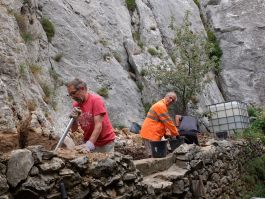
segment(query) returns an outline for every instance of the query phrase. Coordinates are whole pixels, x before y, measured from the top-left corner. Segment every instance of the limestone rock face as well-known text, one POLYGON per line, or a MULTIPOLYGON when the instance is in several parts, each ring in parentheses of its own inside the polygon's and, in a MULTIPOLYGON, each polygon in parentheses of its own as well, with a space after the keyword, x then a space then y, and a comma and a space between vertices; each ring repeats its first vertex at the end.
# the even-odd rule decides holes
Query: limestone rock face
MULTIPOLYGON (((18 141, 23 133, 24 139, 20 145, 37 144, 32 133, 46 137, 49 144, 51 137, 59 136, 67 125, 68 117, 71 107, 71 99, 66 96, 67 92, 64 83, 76 77, 85 80, 91 92, 96 92, 104 87, 109 93, 104 99, 113 126, 130 126, 131 122, 136 122, 141 124, 145 116, 145 110, 146 104, 150 104, 159 99, 165 94, 164 90, 159 89, 154 81, 144 76, 144 70, 151 65, 159 65, 172 64, 171 54, 174 33, 169 27, 171 20, 177 25, 181 24, 186 11, 190 11, 190 19, 193 31, 205 34, 198 7, 192 0, 136 0, 136 8, 128 9, 124 0, 111 1, 81 0, 44 0, 14 1, 0 0, 0 93, 0 136, 4 137, 8 133, 10 140, 14 139, 18 141), (55 29, 55 35, 48 39, 41 22, 45 18, 52 22, 55 29), (151 54, 149 49, 155 49, 156 55, 151 54), (26 124, 25 128, 21 128, 21 124, 26 124)), ((223 89, 228 99, 237 99, 245 101, 264 102, 264 71, 262 49, 264 48, 262 18, 263 10, 259 11, 257 16, 250 10, 259 4, 257 0, 253 2, 248 7, 247 1, 240 0, 233 4, 242 3, 238 6, 230 6, 230 1, 208 1, 204 0, 201 7, 210 18, 214 27, 218 34, 224 54, 222 62, 223 68, 223 89), (248 16, 252 17, 255 23, 247 21, 248 16)), ((205 105, 224 101, 215 80, 214 74, 210 74, 212 80, 206 87, 200 98, 199 108, 202 113, 205 105)), ((17 141, 14 145, 7 144, 9 148, 19 148, 17 141)))
POLYGON ((239 100, 264 105, 265 99, 265 64, 264 66, 265 59, 264 52, 265 44, 264 37, 265 39, 264 25, 265 3, 258 0, 250 1, 245 0, 233 1, 213 1, 203 0, 202 5, 220 41, 220 46, 223 50, 222 65, 222 80, 221 82, 224 93, 228 100, 239 100))

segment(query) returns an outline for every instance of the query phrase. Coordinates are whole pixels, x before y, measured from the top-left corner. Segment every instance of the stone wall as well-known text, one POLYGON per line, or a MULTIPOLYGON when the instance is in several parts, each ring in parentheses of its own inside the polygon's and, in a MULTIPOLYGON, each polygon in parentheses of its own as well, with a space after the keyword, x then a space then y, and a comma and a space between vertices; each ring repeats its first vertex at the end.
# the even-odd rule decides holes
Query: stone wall
POLYGON ((201 147, 183 144, 171 154, 164 158, 156 159, 152 158, 134 161, 130 156, 126 156, 116 153, 114 155, 102 154, 78 154, 71 151, 61 150, 56 154, 46 150, 41 146, 31 146, 25 149, 14 150, 10 155, 1 155, 0 164, 0 199, 18 198, 21 199, 25 198, 29 199, 42 198, 57 199, 61 198, 60 185, 63 182, 69 198, 94 198, 174 198, 198 198, 202 197, 211 198, 222 198, 226 195, 232 198, 238 197, 238 193, 243 189, 243 185, 240 180, 241 174, 244 170, 242 166, 249 160, 261 154, 262 152, 262 146, 258 144, 249 144, 242 142, 212 141, 210 145, 205 147, 201 147))
POLYGON ((148 186, 148 192, 153 195, 154 198, 170 197, 177 198, 210 198, 214 199, 219 198, 241 198, 240 195, 244 187, 244 183, 240 180, 244 173, 244 164, 252 159, 261 155, 264 151, 261 144, 257 143, 238 141, 220 141, 212 140, 208 142, 208 146, 202 147, 184 144, 175 150, 173 154, 169 155, 165 158, 149 160, 139 160, 135 161, 136 167, 141 171, 144 176, 143 180, 144 184, 148 186), (164 164, 167 164, 166 169, 164 164))

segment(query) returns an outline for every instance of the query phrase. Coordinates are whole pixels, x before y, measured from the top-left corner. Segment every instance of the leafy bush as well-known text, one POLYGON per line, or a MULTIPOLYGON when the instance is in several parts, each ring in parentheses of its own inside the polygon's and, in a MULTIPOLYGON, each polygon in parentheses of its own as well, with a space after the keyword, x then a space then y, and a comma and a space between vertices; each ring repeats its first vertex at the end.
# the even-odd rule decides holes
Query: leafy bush
POLYGON ((113 52, 113 55, 116 60, 120 63, 122 62, 122 58, 120 54, 118 53, 120 52, 113 52))
POLYGON ((132 35, 132 36, 134 40, 142 50, 144 46, 144 44, 141 40, 139 31, 135 31, 137 32, 133 32, 132 35))
POLYGON ((144 77, 145 76, 147 75, 148 71, 146 69, 142 69, 140 73, 140 75, 144 77))
POLYGON ((211 44, 212 47, 211 47, 209 55, 210 59, 214 59, 216 63, 215 67, 214 69, 216 74, 219 75, 221 71, 220 62, 221 58, 223 53, 221 47, 220 49, 219 43, 215 35, 212 31, 208 30, 207 32, 208 40, 211 44))
POLYGON ((244 198, 259 197, 264 197, 265 195, 265 183, 264 185, 265 177, 265 156, 262 156, 246 164, 246 166, 245 166, 247 174, 245 175, 243 179, 247 184, 248 190, 249 188, 248 192, 244 193, 244 198))
POLYGON ((55 82, 56 80, 56 83, 59 79, 59 74, 52 68, 50 68, 49 71, 50 76, 54 79, 55 82))
POLYGON ((148 103, 144 103, 146 104, 143 104, 145 111, 146 115, 150 109, 152 105, 153 104, 148 103))
POLYGON ((33 41, 33 37, 31 33, 22 33, 21 36, 25 42, 25 43, 29 43, 29 42, 33 41))
POLYGON ((99 89, 98 88, 97 92, 100 96, 104 97, 108 97, 108 93, 109 95, 108 90, 106 87, 103 87, 99 89))
POLYGON ((136 6, 135 0, 126 0, 126 3, 128 10, 133 12, 135 10, 136 6))
POLYGON ((19 72, 22 77, 24 77, 26 72, 26 66, 27 68, 26 64, 20 64, 19 67, 19 72))
POLYGON ((265 146, 265 109, 254 107, 248 107, 248 110, 249 116, 254 117, 255 117, 255 120, 251 121, 250 126, 243 131, 243 133, 242 137, 246 139, 260 139, 263 143, 265 146))
POLYGON ((54 37, 55 31, 55 29, 52 23, 48 18, 44 17, 43 19, 42 17, 41 23, 43 28, 46 33, 49 43, 50 42, 52 41, 52 37, 54 37))
POLYGON ((153 56, 157 56, 159 54, 157 50, 154 48, 149 48, 148 50, 149 54, 151 54, 153 56))

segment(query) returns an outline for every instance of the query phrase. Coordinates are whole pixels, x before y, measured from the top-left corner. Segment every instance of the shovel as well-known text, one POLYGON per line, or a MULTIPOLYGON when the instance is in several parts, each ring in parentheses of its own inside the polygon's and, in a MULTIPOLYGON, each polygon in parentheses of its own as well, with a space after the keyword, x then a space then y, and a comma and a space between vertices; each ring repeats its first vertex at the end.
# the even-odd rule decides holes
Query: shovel
POLYGON ((67 135, 69 130, 73 123, 75 119, 73 118, 71 118, 66 128, 63 133, 63 134, 60 139, 53 152, 57 152, 55 151, 61 146, 64 141, 64 140, 67 135))

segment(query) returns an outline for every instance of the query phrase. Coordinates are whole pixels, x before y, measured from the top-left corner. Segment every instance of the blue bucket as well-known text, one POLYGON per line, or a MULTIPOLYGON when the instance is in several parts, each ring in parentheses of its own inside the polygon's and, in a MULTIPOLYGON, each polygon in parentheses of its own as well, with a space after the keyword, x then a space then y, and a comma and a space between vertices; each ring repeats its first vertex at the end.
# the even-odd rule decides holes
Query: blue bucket
POLYGON ((151 149, 152 153, 152 157, 157 158, 161 158, 166 156, 167 154, 167 140, 164 140, 160 141, 150 141, 151 149))
POLYGON ((139 134, 140 130, 141 130, 141 126, 137 123, 136 122, 132 122, 130 129, 130 132, 137 134, 139 134))

